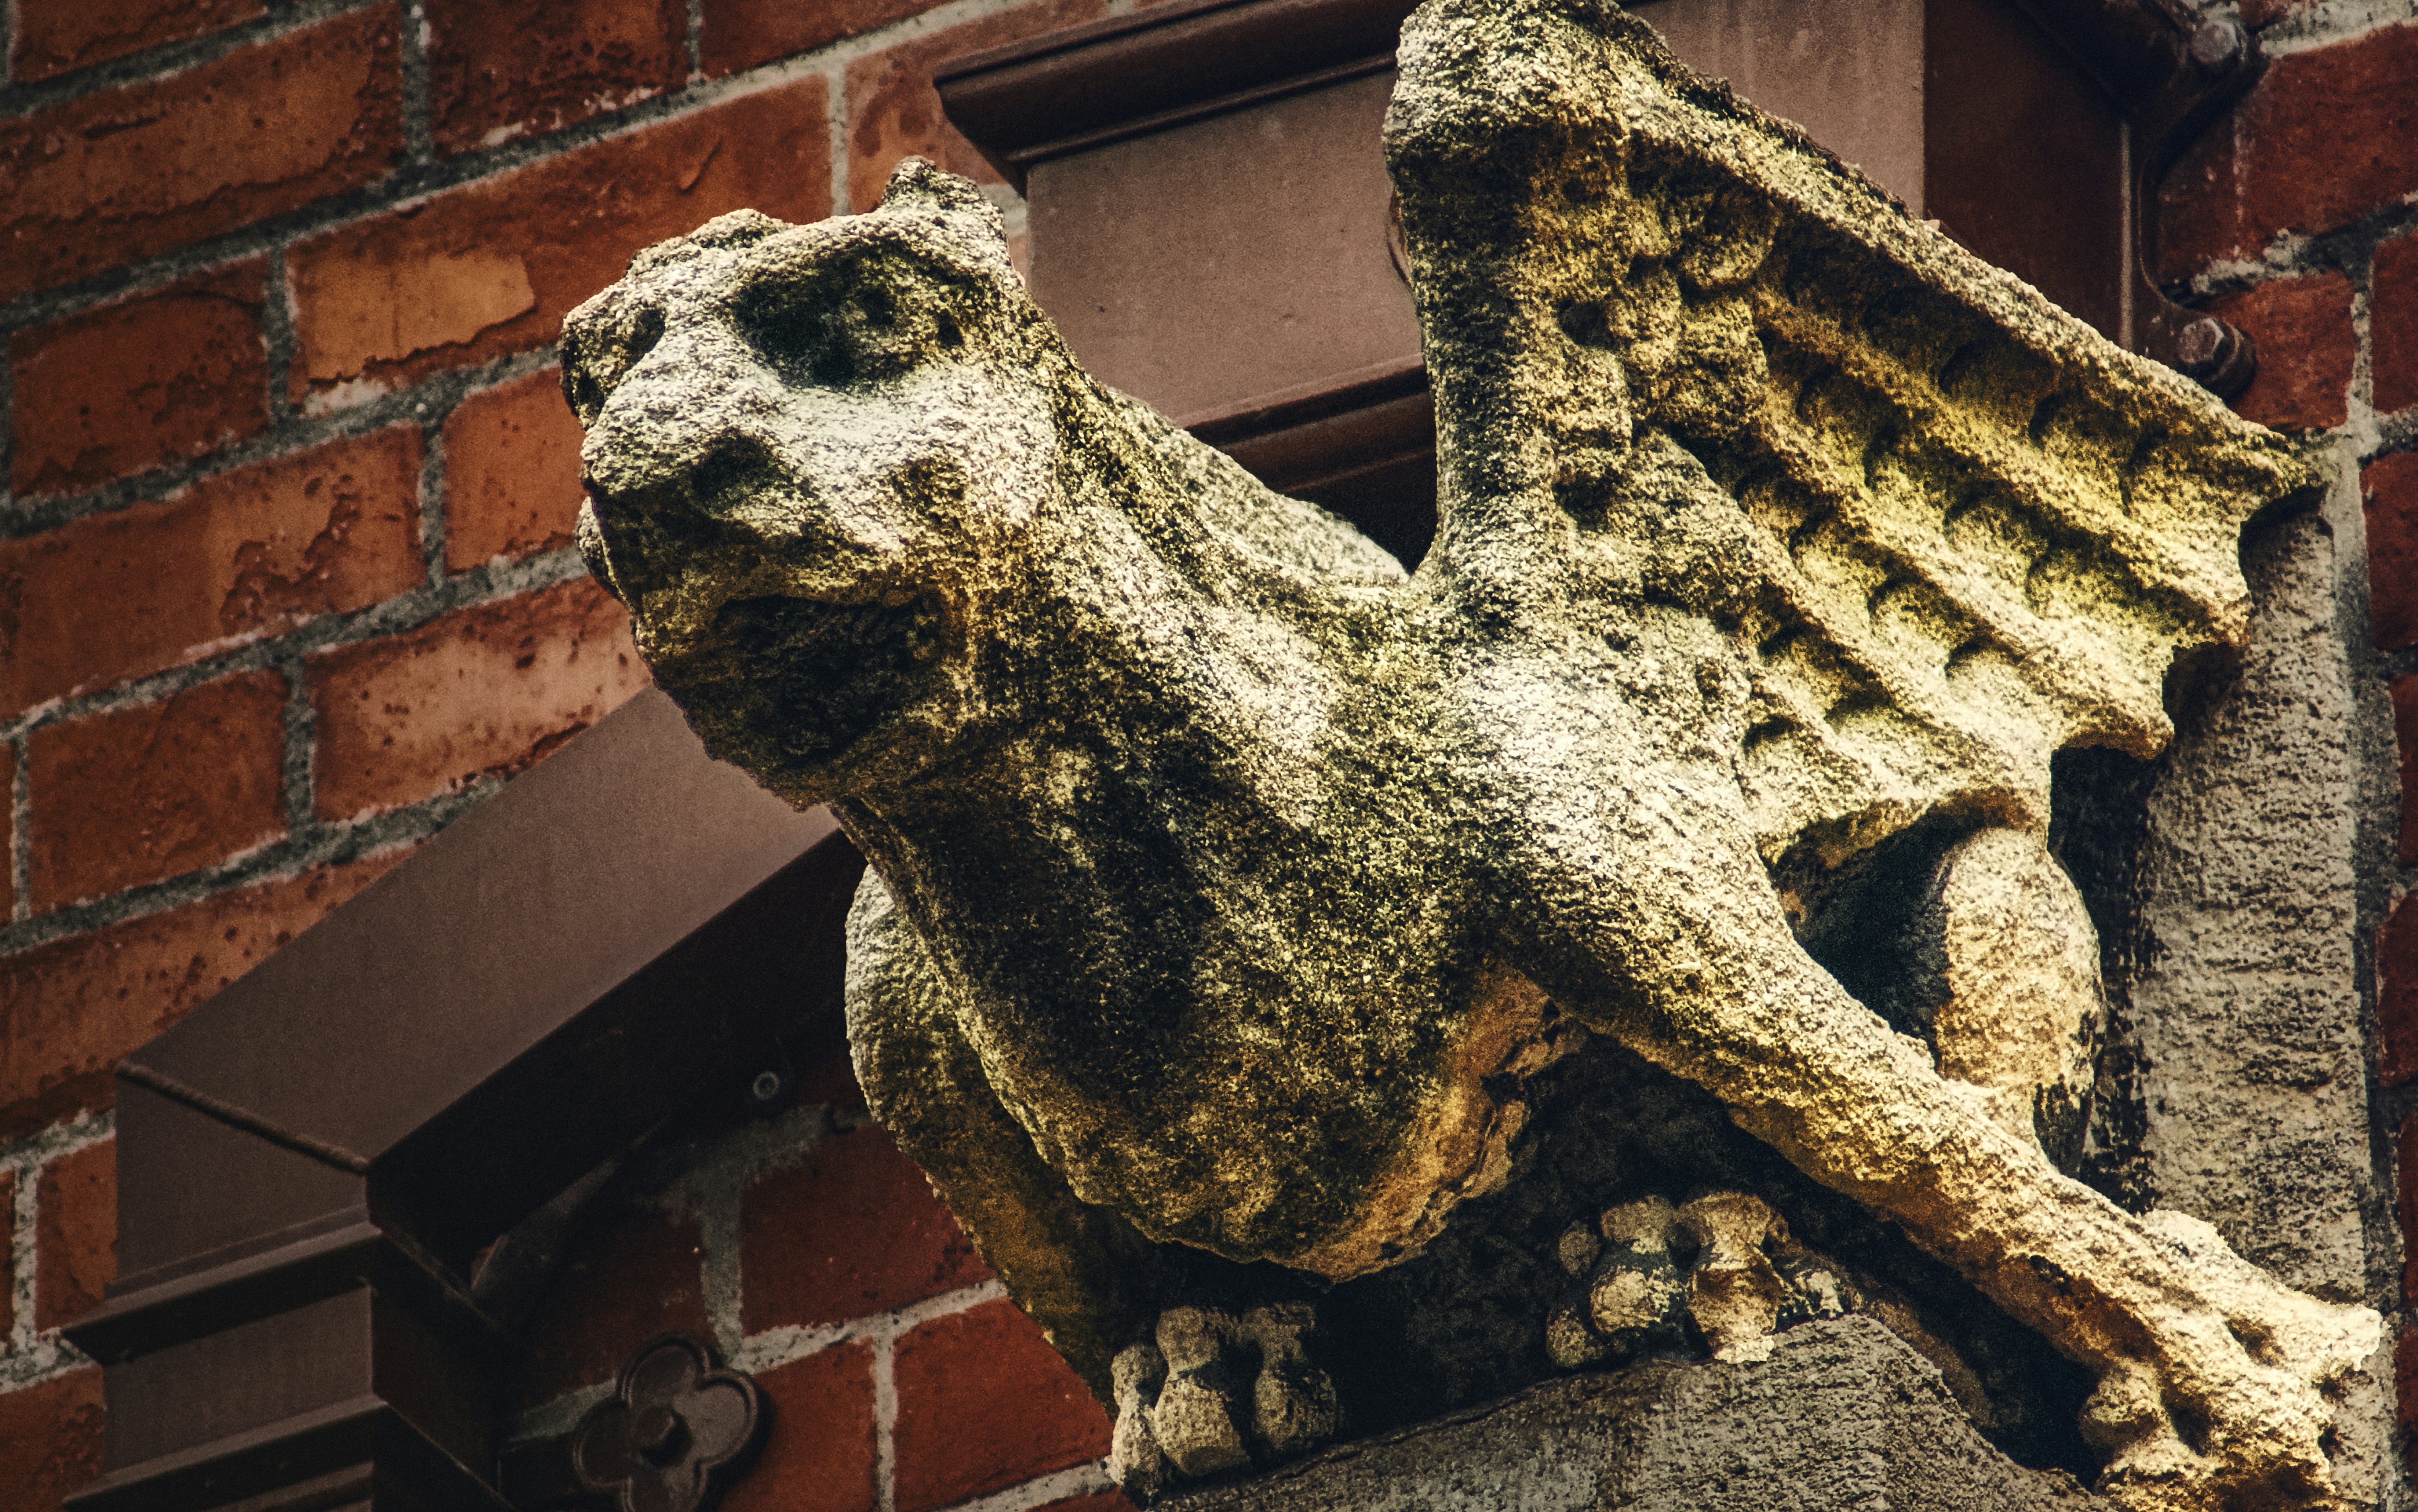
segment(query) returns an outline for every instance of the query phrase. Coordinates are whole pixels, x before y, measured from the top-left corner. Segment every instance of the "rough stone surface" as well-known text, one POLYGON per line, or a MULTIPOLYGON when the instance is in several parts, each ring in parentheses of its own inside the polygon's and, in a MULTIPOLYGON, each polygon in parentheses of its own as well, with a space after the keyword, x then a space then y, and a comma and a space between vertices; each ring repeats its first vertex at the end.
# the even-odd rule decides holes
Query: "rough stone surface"
MULTIPOLYGON (((1148 1241, 1353 1285, 1445 1242, 1454 1209, 1508 1189, 1538 1077, 1592 1034, 1701 1088, 1806 1175, 1886 1219, 2097 1378, 2081 1420, 2112 1492, 2140 1510, 2364 1503, 2329 1464, 2333 1405, 2378 1341, 2376 1316, 2286 1290, 2182 1213, 2128 1214, 2059 1171, 2040 1140, 2042 1108, 2073 1098, 2073 1057, 2022 1058, 2027 1127, 1934 1013, 1929 1041, 1895 1031, 1800 946, 1887 857, 1972 838, 2001 887, 1945 885, 1950 1016, 2071 1038, 2095 992, 2061 940, 2004 950, 1954 920, 1997 919, 2012 935, 2074 927, 2073 895, 2040 892, 2058 753, 2089 746, 2147 761, 2174 735, 2168 710, 2250 627, 2236 545, 2252 512, 2315 500, 2317 471, 2288 446, 1974 260, 1798 135, 1681 69, 1639 24, 1584 3, 1430 4, 1406 26, 1387 135, 1437 405, 1445 481, 1437 542, 1413 577, 1342 522, 1260 488, 1226 460, 1082 375, 1009 269, 998 216, 972 186, 911 161, 874 213, 803 229, 737 214, 651 252, 565 324, 565 387, 589 431, 581 544, 708 744, 796 802, 832 802, 875 868, 851 924, 850 1028, 866 1092, 1022 1300, 1105 1397, 1109 1352, 1149 1336, 1164 1367, 1118 1367, 1178 1470, 1207 1474, 1262 1453, 1230 1374, 1251 1346, 1201 1307, 1152 1291, 1148 1241), (2040 971, 2069 977, 2055 1013, 2020 1007, 2040 971)), ((1726 1298, 1697 1332, 1737 1359, 1763 1347, 1742 1209, 1695 1235, 1726 1298)))
POLYGON ((1976 1433, 1934 1370, 1905 1343, 1869 1319, 1809 1321, 1778 1337, 1768 1358, 1751 1362, 1655 1363, 1536 1387, 1508 1401, 1416 1431, 1350 1445, 1245 1484, 1193 1492, 1162 1504, 1175 1512, 1385 1512, 1412 1507, 1446 1512, 1833 1512, 1886 1506, 1892 1512, 2081 1512, 2108 1506, 2064 1476, 2028 1471, 2008 1460, 1976 1433))

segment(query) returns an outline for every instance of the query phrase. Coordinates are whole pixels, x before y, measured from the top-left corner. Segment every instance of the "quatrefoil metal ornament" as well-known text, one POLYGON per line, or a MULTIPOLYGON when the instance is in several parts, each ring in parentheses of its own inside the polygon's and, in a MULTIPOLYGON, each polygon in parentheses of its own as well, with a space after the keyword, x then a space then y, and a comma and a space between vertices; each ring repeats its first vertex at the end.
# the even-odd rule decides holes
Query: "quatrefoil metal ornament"
POLYGON ((767 1417, 762 1394, 751 1376, 724 1367, 712 1344, 689 1333, 673 1333, 652 1339, 637 1351, 620 1377, 615 1394, 587 1415, 574 1438, 571 1459, 575 1478, 586 1491, 612 1497, 618 1512, 703 1512, 754 1446, 767 1417))

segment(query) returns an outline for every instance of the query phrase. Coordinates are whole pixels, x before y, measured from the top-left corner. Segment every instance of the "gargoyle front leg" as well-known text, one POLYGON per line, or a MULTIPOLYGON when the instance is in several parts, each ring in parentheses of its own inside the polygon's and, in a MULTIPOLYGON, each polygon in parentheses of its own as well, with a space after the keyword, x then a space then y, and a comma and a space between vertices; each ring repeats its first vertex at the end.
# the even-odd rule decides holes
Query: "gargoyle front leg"
POLYGON ((2334 1481, 2326 1450, 2333 1392, 2376 1347, 2380 1322, 2369 1310, 2326 1304, 2289 1290, 2234 1255, 2206 1223, 2172 1213, 2135 1218, 2057 1170, 2035 1142, 1998 1123, 1986 1092, 1941 1077, 1925 1050, 1859 1003, 1797 945, 1737 816, 1724 809, 1702 773, 1643 774, 1629 789, 1635 802, 1609 826, 1571 819, 1542 826, 1534 895, 1547 919, 1537 977, 1580 1016, 1722 1098, 1736 1120, 1816 1179, 1902 1224, 1912 1237, 2100 1378, 2082 1427, 2111 1458, 2103 1489, 2141 1512, 2211 1512, 2240 1506, 2346 1508, 2356 1504, 2334 1481))

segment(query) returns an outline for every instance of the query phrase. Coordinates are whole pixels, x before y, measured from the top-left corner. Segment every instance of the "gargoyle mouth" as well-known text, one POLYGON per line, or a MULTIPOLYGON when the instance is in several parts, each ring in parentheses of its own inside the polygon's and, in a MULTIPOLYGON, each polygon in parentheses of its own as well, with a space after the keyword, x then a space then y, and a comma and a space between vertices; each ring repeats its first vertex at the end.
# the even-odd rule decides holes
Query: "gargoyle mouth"
POLYGON ((937 644, 938 604, 926 598, 900 603, 825 602, 784 595, 728 600, 714 617, 715 661, 748 668, 750 720, 758 737, 771 736, 791 761, 815 762, 836 756, 909 702, 937 644))

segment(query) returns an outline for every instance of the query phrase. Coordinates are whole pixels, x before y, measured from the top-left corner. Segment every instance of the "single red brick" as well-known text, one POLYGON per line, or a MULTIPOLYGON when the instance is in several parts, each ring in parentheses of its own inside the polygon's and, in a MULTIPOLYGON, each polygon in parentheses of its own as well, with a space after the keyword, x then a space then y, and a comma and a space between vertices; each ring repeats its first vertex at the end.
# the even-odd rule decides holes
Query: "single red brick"
POLYGON ((887 1310, 987 1279, 990 1274, 954 1218, 935 1198, 924 1175, 877 1126, 841 1134, 817 1145, 801 1164, 762 1175, 742 1197, 742 1325, 749 1334, 782 1325, 830 1323, 887 1310))
POLYGON ((260 329, 266 264, 255 261, 190 279, 155 292, 20 332, 9 344, 15 380, 13 484, 23 494, 66 491, 210 451, 230 441, 257 434, 268 425, 268 353, 260 329))
POLYGON ((2418 1329, 2405 1329, 2396 1337, 2395 1343, 2395 1374, 2398 1421, 2406 1428, 2418 1427, 2418 1329))
POLYGON ((2342 227, 2418 190, 2418 23, 2383 27, 2345 42, 2277 58, 2246 99, 2195 144, 2167 176, 2162 194, 2159 260, 2163 277, 2182 279, 2215 257, 2253 257, 2280 233, 2319 234, 2342 227))
POLYGON ((316 718, 316 807, 323 818, 343 819, 422 800, 488 775, 509 776, 536 762, 648 685, 649 676, 629 637, 627 613, 585 577, 549 588, 451 614, 397 636, 331 649, 311 659, 310 678, 316 718))
POLYGON ((81 98, 0 124, 0 299, 67 282, 162 252, 374 181, 384 175, 401 148, 400 72, 395 6, 365 8, 170 76, 81 98))
POLYGON ((2397 857, 2403 866, 2418 862, 2418 676, 2398 678, 2391 684, 2391 698, 2394 710, 2401 776, 2402 809, 2397 857))
MULTIPOLYGON (((0 1245, 0 1339, 13 1337, 15 1282, 13 1258, 14 1245, 0 1245)), ((17 1175, 13 1169, 0 1170, 0 1221, 6 1221, 12 1234, 17 1175)))
POLYGON ((42 1169, 37 1188, 36 1327, 48 1330, 68 1323, 99 1303, 116 1273, 116 1187, 114 1140, 104 1140, 49 1162, 42 1169))
POLYGON ((20 82, 36 81, 173 41, 181 40, 260 16, 266 10, 262 0, 17 0, 13 77, 20 82))
POLYGON ((2372 264, 2369 301, 2369 340, 2373 408, 2385 414, 2418 404, 2418 235, 2385 243, 2377 250, 2372 264))
MULTIPOLYGON (((15 746, 0 744, 0 798, 7 799, 7 816, 0 818, 0 845, 8 848, 0 851, 0 863, 14 855, 14 787, 16 766, 15 746)), ((13 917, 14 900, 14 864, 0 863, 0 918, 13 917)), ((0 1336, 5 1336, 5 1330, 0 1330, 0 1336)))
POLYGON ((220 474, 160 502, 86 517, 44 534, 0 543, 0 632, 13 653, 0 661, 0 714, 183 664, 324 614, 361 609, 425 582, 419 520, 421 438, 417 428, 403 427, 334 442, 296 455, 220 474))
POLYGON ((582 496, 579 453, 584 433, 560 392, 559 370, 550 369, 474 395, 455 409, 444 427, 446 487, 446 560, 450 571, 467 571, 499 557, 515 557, 569 544, 582 496))
POLYGON ((2379 457, 2363 468, 2362 482, 2364 503, 2373 635, 2380 649, 2395 651, 2418 643, 2418 451, 2379 457))
POLYGON ((588 0, 576 6, 497 6, 483 0, 428 0, 425 8, 430 104, 436 145, 448 154, 490 145, 532 131, 552 130, 676 87, 686 80, 686 0, 588 0))
MULTIPOLYGON (((2418 1233, 2418 1117, 2404 1119, 2395 1134, 2396 1206, 2399 1229, 2405 1239, 2404 1306, 2418 1296, 2418 1246, 2408 1243, 2408 1236, 2418 1233)), ((2410 1399, 2406 1393, 2401 1397, 2406 1404, 2410 1399)))
POLYGON ((757 1380, 772 1402, 771 1427, 754 1470, 734 1484, 721 1503, 724 1512, 872 1512, 877 1504, 876 1422, 870 1349, 859 1343, 835 1346, 758 1375, 757 1380))
POLYGON ((2209 304, 2208 312, 2243 329, 2256 342, 2257 374, 2249 388, 2231 404, 2245 418, 2283 429, 2314 429, 2342 424, 2347 417, 2348 393, 2356 352, 2356 337, 2350 319, 2351 284, 2340 272, 2329 271, 2268 283, 2209 304))
POLYGON ((700 1230, 697 1222, 623 1204, 607 1204, 602 1213, 580 1214, 562 1266, 549 1279, 541 1307, 529 1321, 528 1371, 523 1382, 525 1404, 534 1406, 583 1386, 612 1381, 638 1346, 656 1335, 675 1329, 712 1334, 703 1298, 700 1230))
POLYGON ((409 854, 400 848, 375 858, 219 894, 173 911, 132 920, 0 959, 0 1139, 20 1138, 79 1112, 107 1107, 114 1066, 409 854))
POLYGON ((828 125, 822 80, 812 78, 739 98, 436 196, 409 209, 369 219, 294 248, 288 265, 297 301, 295 397, 324 408, 445 369, 555 341, 564 313, 620 276, 632 253, 732 209, 752 206, 792 221, 813 221, 830 213, 828 125))
POLYGON ((941 60, 1097 18, 1103 13, 1102 0, 1036 0, 1030 4, 922 37, 849 63, 847 73, 849 194, 854 210, 865 211, 878 206, 889 175, 903 157, 919 154, 947 170, 982 182, 1001 182, 1000 175, 945 118, 931 83, 931 69, 941 60))
POLYGON ((38 729, 30 752, 32 894, 36 908, 44 909, 217 864, 284 833, 283 778, 286 680, 276 672, 259 671, 207 682, 152 703, 38 729))
POLYGON ((718 76, 820 47, 930 8, 929 0, 834 0, 803 7, 788 0, 705 0, 700 51, 706 75, 718 76))
POLYGON ((103 1464, 104 1411, 100 1367, 87 1367, 23 1389, 0 1394, 0 1487, 8 1488, 9 1512, 56 1512, 67 1497, 99 1475, 103 1464))
MULTIPOLYGON (((2378 1060, 2378 1078, 2386 1086, 2396 1086, 2418 1076, 2418 907, 2397 898, 2376 939, 2380 1023, 2378 1060)), ((2396 715, 2407 717, 2396 690, 2396 715)), ((2409 847, 2409 836, 2405 833, 2404 849, 2409 847)))
POLYGON ((898 1340, 894 1367, 897 1409, 894 1431, 895 1504, 899 1512, 918 1512, 965 1500, 1106 1455, 1111 1428, 1107 1414, 1033 1322, 1011 1303, 1001 1301, 925 1323, 898 1340))
POLYGON ((2254 30, 2262 30, 2277 22, 2315 6, 2320 0, 2243 0, 2239 8, 2241 18, 2244 24, 2254 30))

